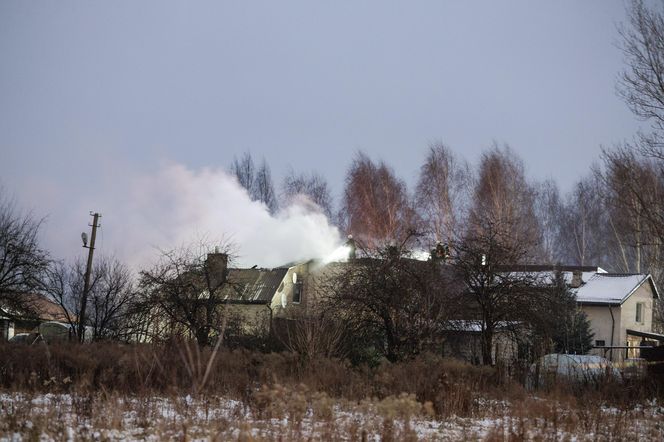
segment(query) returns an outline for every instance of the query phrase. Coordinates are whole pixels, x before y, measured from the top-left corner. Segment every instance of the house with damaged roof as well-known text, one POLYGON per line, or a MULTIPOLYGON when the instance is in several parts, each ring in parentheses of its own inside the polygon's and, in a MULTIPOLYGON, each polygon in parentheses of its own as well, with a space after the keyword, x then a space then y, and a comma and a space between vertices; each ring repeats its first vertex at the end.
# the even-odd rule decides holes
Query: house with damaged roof
POLYGON ((158 273, 159 279, 150 291, 146 303, 148 309, 139 309, 134 320, 132 340, 147 341, 166 338, 173 335, 196 337, 200 343, 205 333, 211 339, 222 330, 227 338, 266 338, 272 333, 275 318, 300 310, 305 280, 298 278, 307 264, 292 264, 269 269, 263 268, 227 268, 227 254, 215 252, 207 255, 204 265, 192 267, 165 277, 158 273), (193 336, 202 331, 201 335, 193 336))
MULTIPOLYGON (((546 285, 547 278, 552 283, 555 272, 559 270, 576 298, 579 309, 586 313, 594 336, 592 353, 610 358, 616 361, 640 355, 639 347, 664 342, 664 336, 652 332, 653 311, 659 295, 652 277, 646 274, 629 274, 609 273, 599 267, 555 266, 512 266, 504 271, 517 273, 522 272, 533 274, 546 285)), ((228 284, 223 285, 220 302, 228 313, 229 331, 245 335, 267 336, 275 331, 275 324, 296 321, 315 312, 321 296, 331 293, 329 285, 334 282, 334 277, 347 266, 354 264, 351 260, 347 262, 336 262, 326 263, 311 261, 290 264, 271 269, 227 269, 228 284)), ((466 341, 476 339, 481 326, 474 317, 457 317, 458 321, 449 329, 448 338, 454 337, 457 349, 450 347, 452 354, 441 349, 446 354, 472 360, 478 360, 478 346, 464 346, 466 341)), ((496 359, 508 352, 511 358, 516 357, 517 353, 515 346, 506 340, 498 341, 501 348, 496 348, 496 359)), ((508 336, 511 328, 506 325, 504 335, 508 336)))

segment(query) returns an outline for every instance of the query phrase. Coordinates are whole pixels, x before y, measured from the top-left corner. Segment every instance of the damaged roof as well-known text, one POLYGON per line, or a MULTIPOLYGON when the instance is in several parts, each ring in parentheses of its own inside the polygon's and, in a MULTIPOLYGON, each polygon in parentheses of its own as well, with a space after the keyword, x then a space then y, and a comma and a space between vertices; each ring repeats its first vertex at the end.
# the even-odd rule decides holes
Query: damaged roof
POLYGON ((270 302, 284 278, 288 270, 287 268, 277 268, 273 269, 229 269, 228 279, 228 283, 223 290, 224 300, 229 302, 266 303, 270 302))

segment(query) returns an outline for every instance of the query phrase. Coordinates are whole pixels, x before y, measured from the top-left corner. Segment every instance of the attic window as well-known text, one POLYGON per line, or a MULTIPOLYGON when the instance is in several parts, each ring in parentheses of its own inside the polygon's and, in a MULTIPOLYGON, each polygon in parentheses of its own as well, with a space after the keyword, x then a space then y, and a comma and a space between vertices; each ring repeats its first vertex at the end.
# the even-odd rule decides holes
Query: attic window
POLYGON ((605 340, 596 340, 595 342, 595 346, 598 347, 606 346, 605 345, 605 340))
POLYGON ((293 303, 299 303, 301 302, 302 292, 302 282, 296 282, 293 287, 293 303))
POLYGON ((644 303, 640 302, 636 304, 636 316, 635 321, 638 323, 643 323, 644 321, 644 303))

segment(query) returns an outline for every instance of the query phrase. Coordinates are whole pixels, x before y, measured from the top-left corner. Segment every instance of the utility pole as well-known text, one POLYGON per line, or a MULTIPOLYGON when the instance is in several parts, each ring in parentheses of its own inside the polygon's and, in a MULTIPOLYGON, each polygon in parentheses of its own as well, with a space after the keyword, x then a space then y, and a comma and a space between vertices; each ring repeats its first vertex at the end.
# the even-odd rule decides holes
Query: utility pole
POLYGON ((90 245, 87 247, 87 236, 84 232, 82 235, 83 247, 89 249, 84 283, 84 287, 78 319, 78 326, 77 335, 80 342, 84 342, 85 324, 85 317, 87 304, 88 294, 90 287, 90 279, 92 268, 93 254, 95 246, 96 232, 99 226, 98 221, 101 216, 99 213, 90 212, 90 216, 93 216, 93 222, 91 225, 92 228, 90 241, 90 245))

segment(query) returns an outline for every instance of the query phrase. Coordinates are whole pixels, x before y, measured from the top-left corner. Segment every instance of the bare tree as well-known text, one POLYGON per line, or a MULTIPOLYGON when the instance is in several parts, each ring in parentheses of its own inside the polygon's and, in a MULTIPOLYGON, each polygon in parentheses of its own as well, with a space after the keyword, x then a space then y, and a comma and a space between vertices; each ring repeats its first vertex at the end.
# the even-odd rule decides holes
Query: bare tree
MULTIPOLYGON (((43 293, 60 307, 73 335, 78 332, 78 322, 76 313, 80 307, 83 290, 85 267, 83 263, 79 261, 68 266, 64 261, 55 261, 49 268, 44 279, 43 293)), ((100 278, 100 274, 94 271, 91 275, 91 287, 94 287, 100 278)))
POLYGON ((427 157, 420 170, 420 175, 416 190, 416 206, 422 220, 423 229, 431 245, 437 242, 450 243, 463 224, 467 214, 472 178, 470 167, 465 161, 458 159, 450 149, 440 142, 430 145, 427 157))
POLYGON ((200 346, 207 346, 215 336, 223 336, 227 320, 226 312, 223 301, 223 290, 228 284, 228 253, 206 253, 203 249, 183 248, 162 252, 158 263, 152 269, 141 271, 141 287, 144 305, 149 309, 158 309, 170 322, 173 333, 183 331, 192 335, 200 346))
POLYGON ((245 188, 253 201, 259 201, 265 204, 271 213, 275 213, 278 209, 278 205, 269 167, 264 158, 257 169, 250 153, 245 153, 240 159, 234 158, 230 169, 231 173, 235 176, 241 186, 245 188))
POLYGON ((128 321, 128 315, 132 311, 136 297, 136 293, 132 276, 128 268, 116 259, 103 259, 99 262, 97 272, 101 273, 101 278, 91 291, 90 304, 90 310, 88 314, 93 331, 93 340, 110 339, 126 339, 131 330, 128 321))
POLYGON ((351 353, 372 347, 391 361, 404 359, 424 351, 434 349, 439 341, 445 320, 452 315, 453 305, 450 301, 459 288, 446 267, 435 261, 418 261, 410 258, 408 250, 402 245, 363 251, 365 257, 353 260, 347 264, 340 264, 340 268, 326 290, 328 307, 346 327, 347 337, 351 339, 351 353))
POLYGON ((633 150, 626 148, 618 148, 610 151, 604 150, 604 169, 598 172, 604 192, 606 208, 612 235, 614 255, 612 261, 613 267, 624 272, 640 272, 649 267, 655 269, 661 266, 661 245, 664 232, 664 217, 664 208, 662 201, 664 194, 664 186, 658 169, 652 160, 638 156, 633 150))
POLYGON ((235 176, 241 186, 249 192, 249 193, 253 200, 253 194, 255 170, 255 166, 251 154, 246 151, 243 156, 239 159, 235 157, 234 158, 230 168, 231 173, 235 176))
POLYGON ((607 251, 606 212, 601 189, 601 185, 597 179, 597 175, 593 173, 578 182, 563 204, 560 222, 560 236, 559 245, 561 249, 561 261, 568 264, 581 265, 601 265, 605 260, 607 251))
POLYGON ((652 133, 641 133, 639 147, 644 154, 664 160, 663 140, 664 130, 664 16, 661 2, 657 7, 649 7, 641 0, 632 0, 631 6, 628 10, 629 23, 620 28, 622 39, 622 48, 627 68, 622 72, 617 85, 617 90, 635 115, 651 123, 652 133))
POLYGON ((286 175, 283 181, 282 186, 281 198, 283 202, 282 205, 286 206, 290 204, 300 196, 304 196, 312 202, 326 215, 329 220, 332 220, 333 203, 328 184, 324 177, 318 173, 304 174, 297 174, 291 169, 286 175))
MULTIPOLYGON (((538 254, 530 254, 536 256, 541 256, 541 230, 535 210, 535 189, 526 179, 522 161, 508 147, 500 148, 496 146, 484 153, 480 162, 477 181, 474 189, 468 224, 469 229, 482 229, 489 225, 493 229, 507 229, 503 232, 491 232, 492 236, 497 234, 518 244, 526 244, 534 249, 539 247, 538 254)), ((471 235, 481 234, 481 232, 476 232, 471 235)))
POLYGON ((557 263, 565 261, 564 252, 564 248, 561 244, 560 239, 562 234, 561 229, 564 216, 564 212, 563 203, 560 197, 558 188, 555 182, 551 180, 547 180, 540 183, 535 184, 535 213, 542 231, 541 240, 541 248, 544 260, 550 263, 557 263))
MULTIPOLYGON (((96 262, 92 269, 89 293, 89 312, 86 319, 86 325, 92 327, 92 340, 125 338, 130 332, 128 317, 135 300, 135 291, 132 277, 127 267, 115 258, 100 257, 96 262)), ((63 262, 56 262, 49 268, 43 287, 43 291, 49 298, 60 306, 66 319, 74 334, 78 329, 78 315, 83 294, 85 266, 82 262, 78 261, 73 264, 68 265, 63 262)))
MULTIPOLYGON (((618 92, 636 116, 650 123, 650 131, 639 133, 636 142, 631 147, 647 157, 656 159, 657 181, 663 181, 664 171, 664 9, 662 1, 647 5, 643 0, 633 0, 628 10, 629 21, 620 28, 622 39, 622 48, 625 58, 626 68, 622 73, 617 85, 618 92)), ((639 224, 635 233, 640 244, 636 251, 642 252, 642 222, 645 221, 646 229, 656 231, 657 240, 656 245, 649 247, 652 257, 645 259, 653 263, 646 264, 656 276, 661 273, 658 256, 664 230, 664 209, 658 201, 647 201, 649 196, 648 191, 633 192, 628 189, 625 194, 633 201, 638 201, 638 215, 632 212, 631 222, 639 224), (644 220, 640 215, 646 216, 644 220)), ((664 309, 660 306, 658 315, 660 321, 664 322, 664 309)), ((644 256, 638 255, 637 261, 639 268, 644 256)))
POLYGON ((405 183, 396 177, 391 169, 383 163, 375 164, 368 156, 360 152, 353 161, 347 175, 342 208, 340 218, 347 232, 352 235, 370 249, 376 249, 390 242, 401 243, 404 238, 410 238, 417 225, 416 213, 410 200, 405 183))
POLYGON ((541 284, 537 273, 514 271, 517 264, 529 262, 532 258, 532 248, 526 243, 516 241, 511 237, 509 232, 513 231, 512 226, 497 225, 494 221, 488 219, 483 221, 482 228, 472 230, 463 238, 455 243, 452 264, 458 279, 463 282, 467 290, 461 294, 459 304, 467 306, 466 314, 479 321, 483 364, 490 365, 494 363, 492 352, 495 334, 499 328, 508 326, 517 327, 520 321, 534 311, 535 304, 532 295, 541 284))
POLYGON ((39 246, 38 236, 42 221, 36 219, 30 214, 21 213, 16 207, 14 203, 5 196, 0 187, 0 308, 7 311, 17 311, 30 307, 25 305, 23 294, 36 292, 40 288, 43 275, 49 264, 49 254, 39 246))

